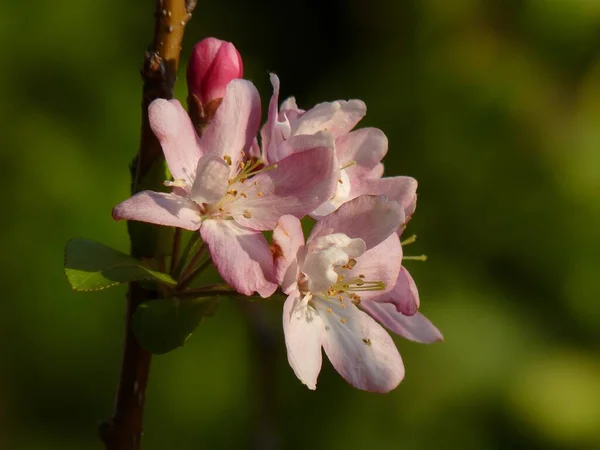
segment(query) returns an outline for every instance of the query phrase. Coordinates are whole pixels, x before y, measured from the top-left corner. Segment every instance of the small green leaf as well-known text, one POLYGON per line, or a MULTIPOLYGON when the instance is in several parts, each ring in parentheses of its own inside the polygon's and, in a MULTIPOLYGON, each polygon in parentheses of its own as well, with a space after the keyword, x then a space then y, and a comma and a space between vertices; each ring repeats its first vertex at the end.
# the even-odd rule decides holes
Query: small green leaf
POLYGON ((163 354, 182 346, 204 317, 213 313, 219 298, 188 299, 182 300, 176 298, 149 300, 139 305, 133 316, 132 327, 141 346, 155 354, 163 354))
POLYGON ((170 275, 149 269, 143 266, 141 262, 124 253, 99 243, 85 239, 72 239, 67 244, 65 254, 65 272, 69 282, 74 290, 81 291, 91 291, 104 289, 122 283, 132 281, 149 280, 173 286, 177 283, 170 275))

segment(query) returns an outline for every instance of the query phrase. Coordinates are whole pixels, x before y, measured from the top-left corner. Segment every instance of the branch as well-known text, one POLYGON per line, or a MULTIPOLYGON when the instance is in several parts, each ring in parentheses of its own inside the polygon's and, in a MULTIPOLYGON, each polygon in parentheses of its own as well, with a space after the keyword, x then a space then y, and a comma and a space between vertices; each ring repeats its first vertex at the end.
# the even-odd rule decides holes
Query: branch
MULTIPOLYGON (((160 145, 150 128, 148 116, 148 106, 156 98, 172 99, 175 84, 184 29, 196 4, 196 0, 158 0, 156 5, 154 38, 150 48, 145 54, 142 72, 143 83, 141 140, 139 151, 132 166, 132 194, 144 188, 158 188, 164 179, 159 179, 152 175, 152 168, 158 163, 164 164, 164 159, 160 145)), ((158 298, 159 294, 155 291, 145 289, 138 283, 132 282, 130 286, 127 299, 126 326, 122 364, 118 389, 116 395, 113 417, 99 426, 99 434, 107 450, 140 450, 141 443, 145 397, 151 358, 151 354, 140 346, 136 339, 131 326, 133 312, 140 303, 158 298)), ((130 227, 130 235, 132 247, 132 256, 157 258, 159 252, 158 240, 150 244, 142 229, 130 227)))

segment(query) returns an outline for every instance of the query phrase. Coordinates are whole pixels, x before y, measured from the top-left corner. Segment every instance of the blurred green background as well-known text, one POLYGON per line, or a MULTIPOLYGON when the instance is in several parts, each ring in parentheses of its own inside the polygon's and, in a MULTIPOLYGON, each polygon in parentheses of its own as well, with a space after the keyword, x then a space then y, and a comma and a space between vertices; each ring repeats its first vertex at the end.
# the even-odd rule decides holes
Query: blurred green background
MULTIPOLYGON (((361 126, 379 126, 391 140, 385 173, 414 175, 420 182, 419 206, 407 232, 420 235, 408 253, 429 255, 428 263, 407 262, 420 289, 423 311, 445 333, 445 343, 424 346, 397 339, 406 367, 406 380, 388 396, 352 390, 326 362, 315 393, 303 387, 287 364, 280 322, 281 303, 266 303, 269 349, 259 358, 254 333, 239 305, 223 301, 216 316, 205 321, 184 348, 153 359, 146 413, 145 449, 424 449, 600 449, 600 2, 592 0, 465 0, 250 2, 200 1, 186 35, 182 67, 195 41, 210 34, 234 42, 244 57, 247 75, 260 89, 265 105, 271 93, 268 71, 279 73, 284 97, 295 94, 300 106, 307 107, 324 100, 362 98, 370 109, 361 126)), ((110 416, 119 367, 124 313, 124 287, 91 294, 72 293, 62 272, 63 245, 71 237, 91 237, 123 250, 129 248, 125 224, 112 221, 110 208, 128 196, 128 165, 137 148, 139 130, 140 64, 153 30, 153 1, 4 1, 0 3, 0 154, 4 207, 0 236, 3 289, 0 322, 0 449, 101 449, 96 433, 97 422, 110 416)), ((183 66, 177 96, 185 98, 183 66)))

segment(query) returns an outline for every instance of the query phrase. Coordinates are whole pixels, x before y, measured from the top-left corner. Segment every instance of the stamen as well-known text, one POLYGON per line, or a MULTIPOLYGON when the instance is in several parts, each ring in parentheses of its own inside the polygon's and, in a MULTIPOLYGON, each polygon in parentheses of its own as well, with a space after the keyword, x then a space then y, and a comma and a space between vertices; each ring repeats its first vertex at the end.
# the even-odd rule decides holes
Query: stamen
POLYGON ((372 344, 371 340, 368 338, 363 338, 362 340, 367 346, 371 346, 372 344))
POLYGON ((355 160, 351 161, 344 166, 340 168, 340 170, 344 170, 357 164, 355 160))
POLYGON ((258 197, 262 197, 264 195, 263 192, 259 191, 258 190, 257 195, 258 197))
POLYGON ((423 254, 424 255, 414 256, 403 256, 402 260, 410 260, 421 261, 423 262, 427 260, 427 256, 423 254))
POLYGON ((403 246, 411 244, 415 242, 418 235, 414 234, 413 235, 402 241, 401 240, 401 245, 403 246))
POLYGON ((232 160, 230 156, 228 155, 224 155, 223 157, 224 161, 228 164, 227 165, 231 166, 232 164, 232 160))
POLYGON ((342 266, 343 269, 351 270, 352 269, 356 266, 357 262, 356 259, 352 258, 350 259, 349 259, 348 263, 342 266))
POLYGON ((246 209, 246 210, 243 211, 243 216, 248 219, 253 217, 252 216, 252 215, 250 211, 246 209))
POLYGON ((343 318, 340 318, 340 322, 343 324, 347 323, 345 322, 347 321, 343 318))
POLYGON ((163 183, 164 186, 171 187, 178 187, 185 188, 187 185, 184 179, 175 179, 174 181, 166 180, 163 183))

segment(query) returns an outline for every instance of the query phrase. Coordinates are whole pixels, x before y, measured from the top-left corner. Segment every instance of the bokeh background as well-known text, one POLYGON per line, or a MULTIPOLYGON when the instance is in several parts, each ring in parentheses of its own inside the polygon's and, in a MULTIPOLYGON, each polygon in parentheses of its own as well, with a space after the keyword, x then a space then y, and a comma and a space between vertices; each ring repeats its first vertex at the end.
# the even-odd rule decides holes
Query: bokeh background
MULTIPOLYGON (((146 413, 145 449, 365 449, 600 449, 600 2, 591 0, 461 0, 252 2, 200 1, 186 34, 178 96, 185 100, 184 70, 193 42, 210 35, 233 41, 244 57, 247 75, 260 89, 265 105, 271 93, 267 72, 278 72, 284 96, 295 95, 303 108, 325 100, 361 98, 369 107, 362 126, 379 126, 390 138, 386 174, 410 174, 420 181, 418 210, 407 231, 420 237, 406 252, 429 255, 428 263, 406 263, 421 289, 422 311, 443 331, 446 342, 428 346, 397 340, 406 365, 406 380, 390 395, 367 394, 350 388, 326 361, 315 393, 304 388, 287 365, 280 322, 281 303, 262 302, 269 346, 260 358, 248 312, 229 301, 222 302, 216 315, 203 323, 184 348, 153 359, 146 413)), ((89 237, 126 251, 128 247, 126 225, 112 222, 110 208, 128 196, 128 165, 137 148, 139 130, 140 64, 153 30, 153 1, 73 1, 69 0, 14 2, 0 2, 0 158, 3 211, 0 226, 2 293, 0 316, 0 449, 100 449, 95 424, 110 416, 119 368, 124 310, 124 287, 90 294, 72 293, 62 272, 63 246, 70 237, 89 237)))

